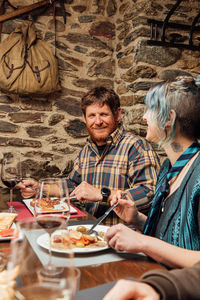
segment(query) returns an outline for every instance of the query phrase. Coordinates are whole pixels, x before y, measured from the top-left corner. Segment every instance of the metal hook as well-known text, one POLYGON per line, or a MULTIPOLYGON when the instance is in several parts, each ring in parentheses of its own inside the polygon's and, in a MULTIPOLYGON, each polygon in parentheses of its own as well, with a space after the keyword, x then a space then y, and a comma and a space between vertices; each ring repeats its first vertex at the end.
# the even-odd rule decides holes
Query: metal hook
POLYGON ((176 4, 174 5, 167 15, 163 23, 162 31, 161 35, 161 39, 164 43, 165 41, 165 31, 168 23, 171 16, 174 12, 176 9, 180 4, 183 0, 177 0, 176 4))
POLYGON ((189 45, 193 46, 191 45, 193 45, 192 36, 193 38, 193 33, 195 29, 195 25, 198 21, 200 17, 200 13, 198 14, 197 15, 194 19, 192 23, 190 32, 189 37, 189 45))

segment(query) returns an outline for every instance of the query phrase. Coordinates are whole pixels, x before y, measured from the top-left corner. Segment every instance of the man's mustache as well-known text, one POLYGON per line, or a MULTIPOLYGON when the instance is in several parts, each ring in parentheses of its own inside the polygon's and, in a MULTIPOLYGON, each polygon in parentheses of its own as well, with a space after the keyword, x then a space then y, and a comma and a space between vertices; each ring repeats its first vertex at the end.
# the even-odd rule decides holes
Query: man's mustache
POLYGON ((102 129, 107 128, 107 126, 93 126, 92 129, 102 129))

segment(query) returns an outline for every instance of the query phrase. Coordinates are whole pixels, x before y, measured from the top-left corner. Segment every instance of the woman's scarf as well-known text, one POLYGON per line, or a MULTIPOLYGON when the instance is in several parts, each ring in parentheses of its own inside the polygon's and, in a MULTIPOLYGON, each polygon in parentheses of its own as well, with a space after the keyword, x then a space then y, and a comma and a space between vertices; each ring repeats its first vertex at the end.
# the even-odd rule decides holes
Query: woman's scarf
POLYGON ((181 155, 171 168, 171 166, 169 166, 169 170, 165 178, 162 182, 162 185, 160 189, 160 187, 156 186, 156 190, 158 191, 158 187, 159 188, 159 192, 155 194, 152 204, 152 206, 145 224, 143 231, 144 234, 153 236, 156 230, 158 222, 160 218, 160 216, 164 207, 164 202, 169 193, 170 190, 169 185, 169 181, 180 173, 181 171, 188 162, 200 149, 200 145, 196 139, 181 155))

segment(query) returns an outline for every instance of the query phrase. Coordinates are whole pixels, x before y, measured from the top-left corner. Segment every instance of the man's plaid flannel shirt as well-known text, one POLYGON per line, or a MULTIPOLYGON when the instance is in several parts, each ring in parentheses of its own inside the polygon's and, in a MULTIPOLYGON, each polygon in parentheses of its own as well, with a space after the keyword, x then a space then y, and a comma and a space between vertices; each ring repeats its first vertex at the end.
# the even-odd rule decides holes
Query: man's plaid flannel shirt
MULTIPOLYGON (((69 176, 70 180, 69 184, 70 188, 78 186, 83 180, 97 188, 107 187, 113 190, 122 190, 134 200, 139 210, 142 209, 149 208, 154 194, 157 178, 157 174, 160 167, 159 159, 156 153, 152 149, 151 145, 144 139, 131 133, 126 132, 123 128, 117 128, 109 137, 107 141, 107 145, 102 155, 99 155, 96 145, 88 138, 88 142, 79 153, 75 161, 73 169, 69 176)), ((108 208, 105 204, 101 204, 97 202, 87 202, 85 205, 86 210, 91 214, 99 218, 98 211, 100 205, 101 207, 101 213, 108 208), (102 211, 102 205, 104 206, 102 211)), ((114 212, 106 218, 106 224, 112 225, 121 222, 114 212)))

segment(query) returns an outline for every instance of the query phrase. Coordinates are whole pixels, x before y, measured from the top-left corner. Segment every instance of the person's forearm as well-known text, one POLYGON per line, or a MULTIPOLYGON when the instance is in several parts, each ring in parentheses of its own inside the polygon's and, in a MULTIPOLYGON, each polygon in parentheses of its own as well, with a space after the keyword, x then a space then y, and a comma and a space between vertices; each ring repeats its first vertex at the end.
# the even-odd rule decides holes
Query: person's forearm
POLYGON ((143 250, 142 250, 144 253, 157 261, 170 267, 178 268, 183 267, 189 267, 193 265, 195 263, 200 260, 200 251, 196 251, 184 249, 170 244, 168 243, 153 237, 143 235, 144 240, 143 238, 142 246, 143 250))
MULTIPOLYGON (((178 297, 178 292, 176 288, 176 285, 167 278, 166 277, 161 275, 163 273, 156 273, 156 269, 155 271, 149 274, 144 274, 142 278, 141 277, 140 282, 150 285, 156 291, 157 291, 160 296, 160 299, 164 300, 171 299, 178 299, 183 300, 178 297)), ((168 274, 169 271, 164 271, 163 274, 168 274)))
POLYGON ((133 219, 132 225, 137 229, 142 232, 147 218, 147 216, 142 213, 138 212, 137 218, 133 219))
POLYGON ((161 295, 161 299, 165 300, 166 299, 176 299, 180 300, 193 299, 200 299, 200 288, 199 284, 200 272, 200 261, 190 268, 178 269, 173 270, 169 271, 161 270, 153 270, 146 273, 142 276, 141 281, 150 285, 156 289, 159 293, 161 295))

